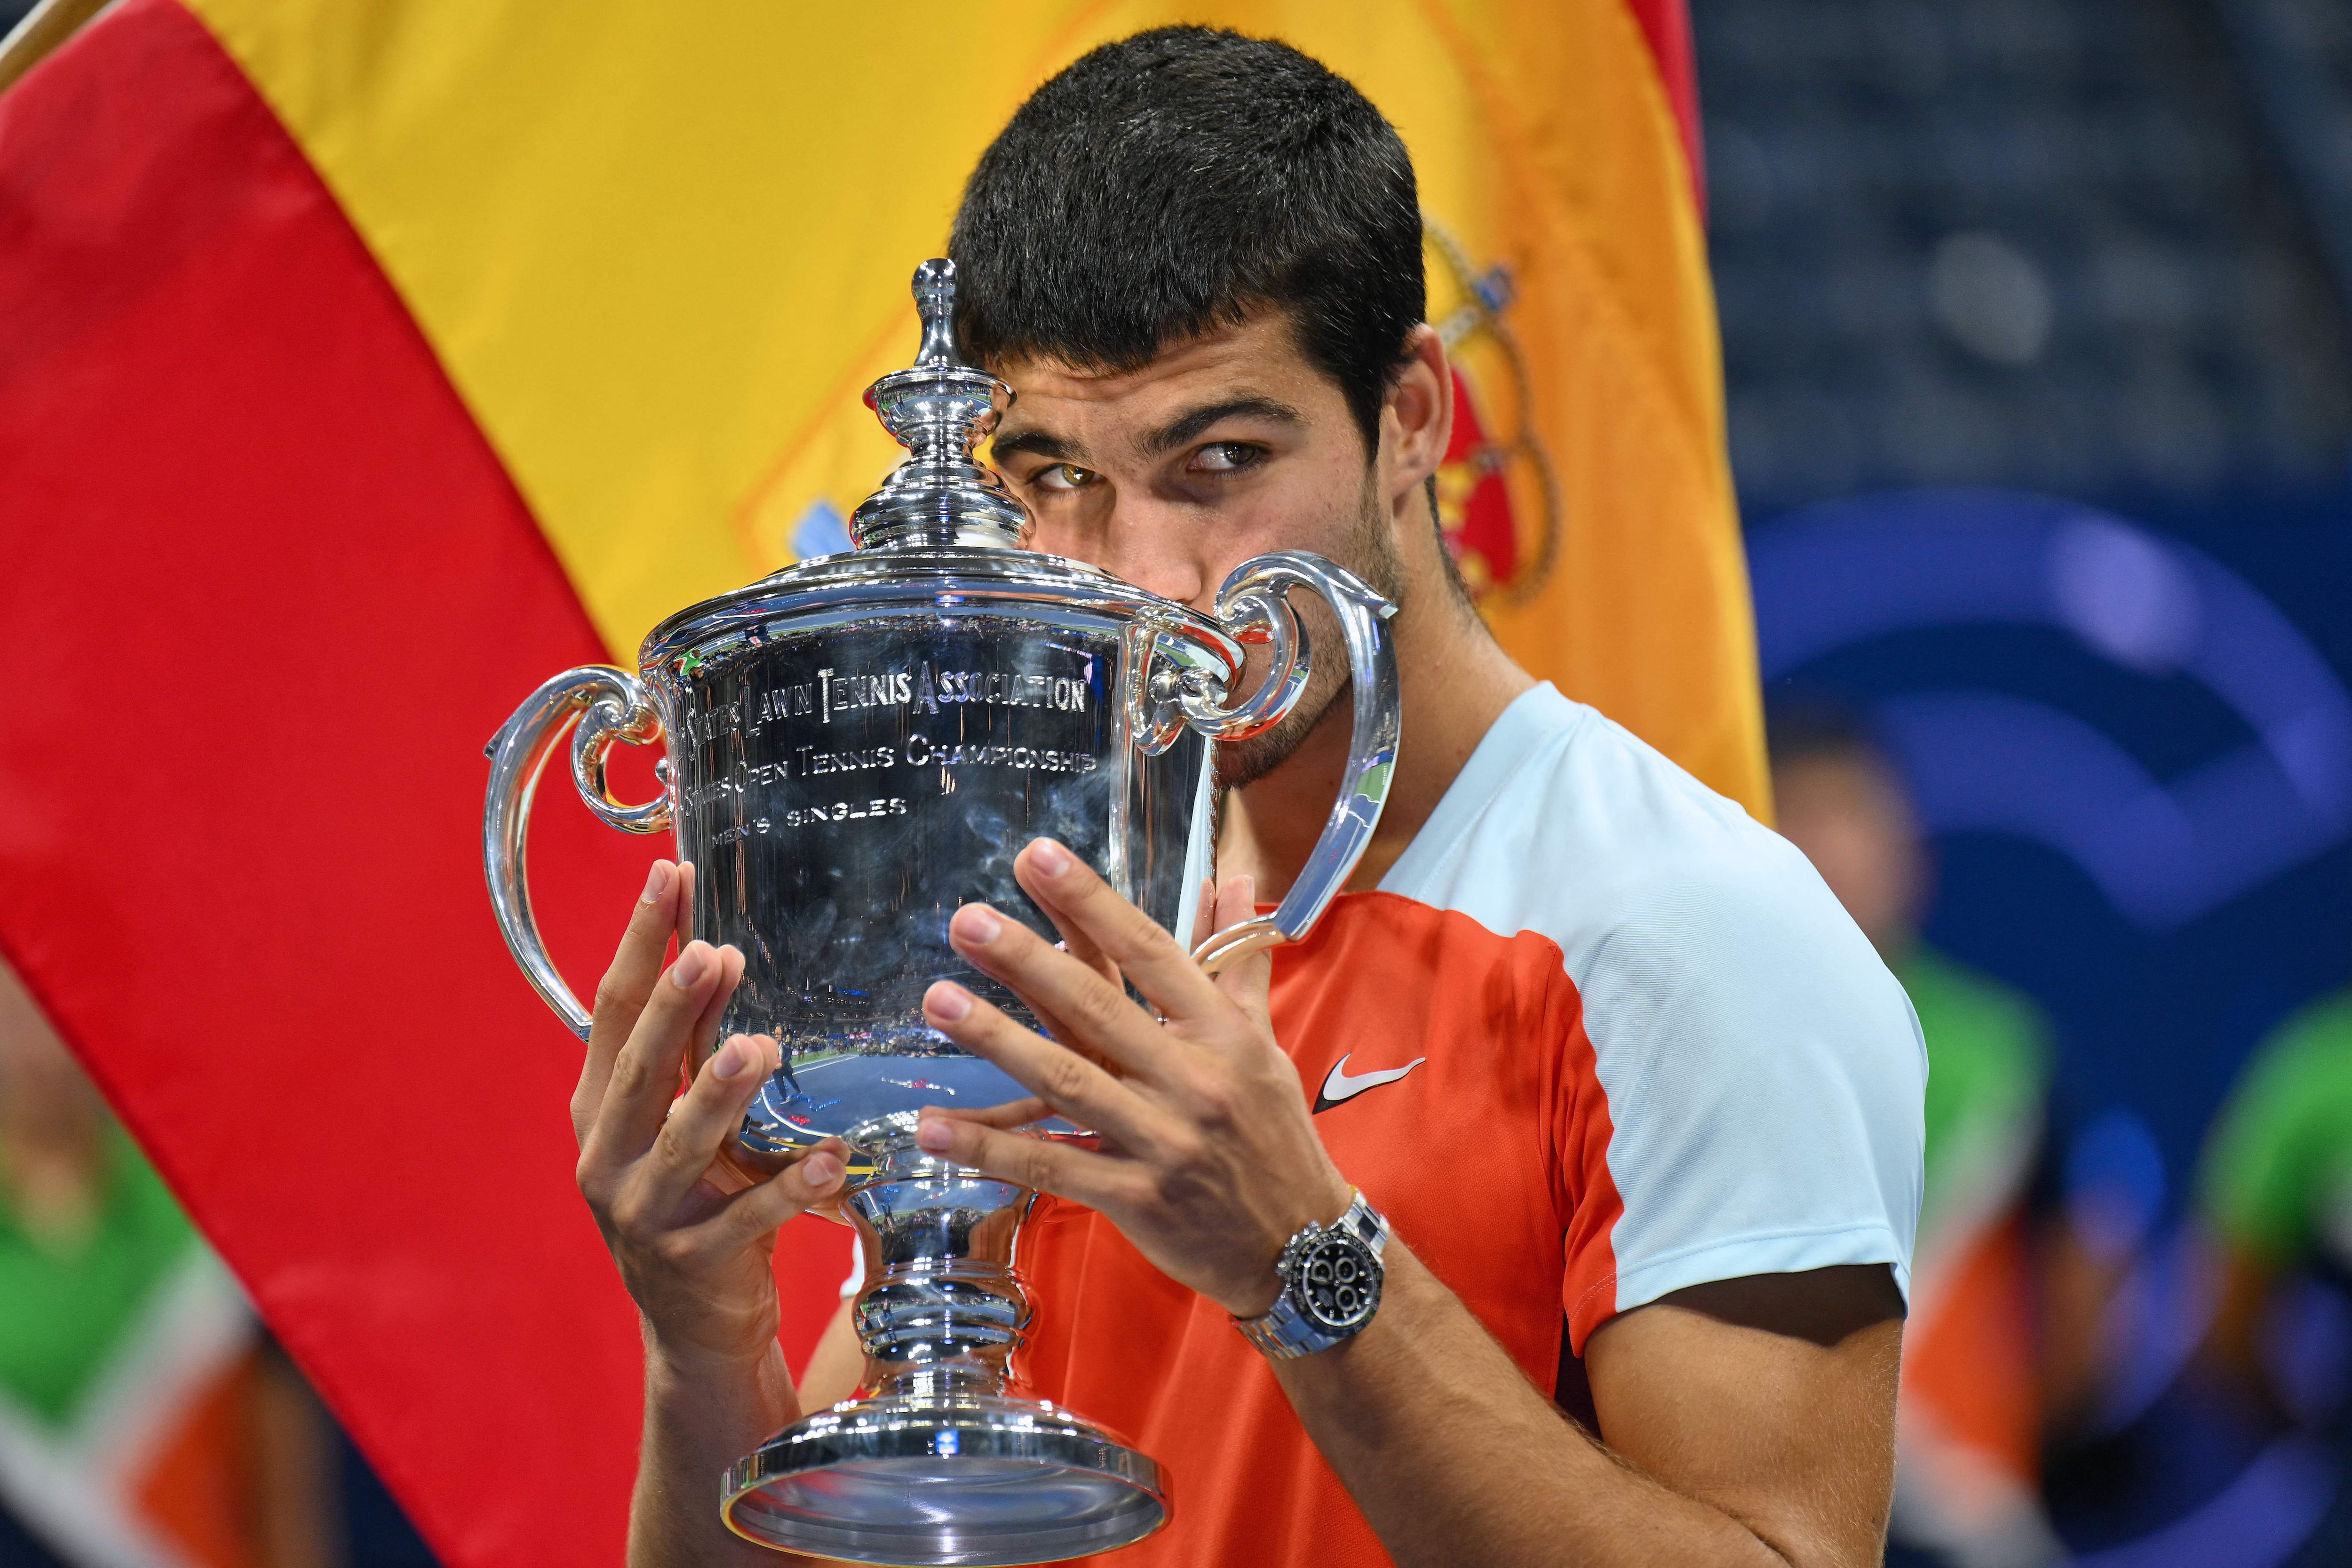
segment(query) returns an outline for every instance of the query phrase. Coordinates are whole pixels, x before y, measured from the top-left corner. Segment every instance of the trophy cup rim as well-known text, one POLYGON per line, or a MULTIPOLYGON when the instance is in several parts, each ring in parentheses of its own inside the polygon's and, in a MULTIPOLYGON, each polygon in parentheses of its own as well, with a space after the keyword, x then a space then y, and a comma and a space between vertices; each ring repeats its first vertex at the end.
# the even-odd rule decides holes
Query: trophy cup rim
POLYGON ((1244 650, 1214 616, 1192 605, 1163 597, 1080 561, 1021 548, 978 545, 942 545, 843 552, 811 558, 675 613, 653 627, 639 647, 639 668, 651 674, 682 657, 780 620, 796 624, 773 630, 783 636, 824 623, 829 612, 887 614, 900 609, 1001 611, 1025 605, 1145 626, 1207 652, 1224 680, 1237 680, 1244 668, 1244 650))

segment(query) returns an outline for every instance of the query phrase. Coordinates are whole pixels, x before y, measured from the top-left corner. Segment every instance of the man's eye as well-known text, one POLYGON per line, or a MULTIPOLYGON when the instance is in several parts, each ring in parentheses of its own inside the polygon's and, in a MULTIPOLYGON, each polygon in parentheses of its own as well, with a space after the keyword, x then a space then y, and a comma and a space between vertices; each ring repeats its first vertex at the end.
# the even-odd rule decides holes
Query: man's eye
POLYGON ((1264 447, 1246 442, 1222 442, 1209 445, 1196 452, 1187 465, 1188 468, 1197 471, 1225 472, 1247 468, 1262 460, 1265 455, 1264 447))
POLYGON ((1042 489, 1055 490, 1075 490, 1094 484, 1100 476, 1076 465, 1065 463, 1051 465, 1033 475, 1031 482, 1042 489))

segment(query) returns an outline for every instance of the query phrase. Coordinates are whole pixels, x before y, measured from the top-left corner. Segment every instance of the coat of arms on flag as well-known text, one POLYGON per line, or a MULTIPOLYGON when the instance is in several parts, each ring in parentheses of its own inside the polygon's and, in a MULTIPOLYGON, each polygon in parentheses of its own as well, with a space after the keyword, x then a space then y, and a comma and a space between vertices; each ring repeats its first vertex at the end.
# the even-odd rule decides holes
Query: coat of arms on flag
POLYGON ((1446 346, 1455 382, 1454 424, 1437 486, 1440 522, 1465 581, 1477 598, 1498 593, 1516 602, 1540 593, 1558 560, 1560 502, 1559 480, 1537 429, 1524 353, 1506 319, 1515 293, 1512 274, 1503 264, 1478 269, 1455 237, 1433 218, 1425 218, 1426 251, 1433 260, 1431 317, 1446 346))

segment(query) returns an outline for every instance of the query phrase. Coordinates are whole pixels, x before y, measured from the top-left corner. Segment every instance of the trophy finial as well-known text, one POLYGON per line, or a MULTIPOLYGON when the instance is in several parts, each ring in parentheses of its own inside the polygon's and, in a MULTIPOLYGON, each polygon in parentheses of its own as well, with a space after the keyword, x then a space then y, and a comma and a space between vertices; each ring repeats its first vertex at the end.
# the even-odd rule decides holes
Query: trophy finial
POLYGON ((922 263, 914 273, 913 291, 922 328, 922 337, 916 364, 926 368, 962 364, 954 340, 953 324, 956 288, 956 264, 950 258, 934 258, 922 263))
POLYGON ((911 283, 923 333, 914 366, 881 378, 865 395, 884 426, 909 451, 907 459, 852 515, 849 531, 856 548, 1020 545, 1031 526, 1027 510, 999 476, 972 455, 980 440, 992 432, 1013 395, 1004 382, 961 359, 954 340, 956 268, 952 259, 934 258, 920 265, 911 283))

